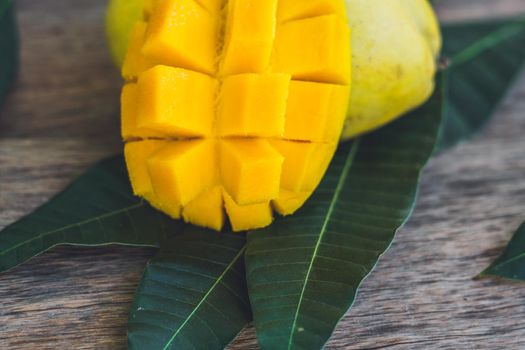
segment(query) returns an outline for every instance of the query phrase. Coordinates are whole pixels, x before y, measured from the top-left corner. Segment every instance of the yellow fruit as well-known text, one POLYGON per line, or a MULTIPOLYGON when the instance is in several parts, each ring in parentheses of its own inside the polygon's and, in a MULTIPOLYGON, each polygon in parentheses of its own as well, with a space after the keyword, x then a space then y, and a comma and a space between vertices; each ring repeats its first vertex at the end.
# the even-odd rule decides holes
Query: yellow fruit
POLYGON ((433 91, 436 67, 435 60, 441 44, 437 21, 427 0, 399 0, 395 1, 375 0, 347 0, 350 27, 352 31, 352 53, 353 59, 352 82, 352 90, 347 119, 342 139, 347 139, 382 126, 424 102, 433 91))
POLYGON ((126 81, 122 91, 122 135, 125 142, 125 156, 134 193, 169 215, 197 225, 220 230, 228 218, 234 231, 254 229, 269 225, 273 219, 273 209, 283 215, 292 214, 302 206, 319 184, 335 152, 343 126, 350 93, 351 69, 350 30, 343 0, 228 0, 148 0, 130 35, 130 40, 121 73, 126 81))
MULTIPOLYGON (((439 26, 433 10, 428 0, 345 0, 346 4, 340 1, 324 0, 282 0, 278 2, 277 21, 282 22, 319 15, 336 14, 343 16, 347 12, 350 26, 353 32, 352 41, 353 70, 352 77, 352 94, 342 139, 345 140, 380 127, 423 103, 432 91, 435 71, 435 60, 441 48, 441 38, 439 26)), ((264 63, 268 59, 269 41, 265 37, 270 30, 268 12, 252 11, 245 8, 242 16, 234 21, 230 26, 245 29, 232 36, 229 30, 226 37, 231 44, 223 62, 222 71, 230 74, 231 57, 241 59, 255 67, 264 63), (257 50, 249 49, 247 45, 255 46, 257 50), (246 57, 251 53, 256 53, 250 58, 246 57)), ((107 23, 109 42, 117 62, 123 57, 128 43, 129 32, 132 28, 131 24, 143 18, 137 9, 144 0, 112 0, 108 9, 107 23)), ((293 68, 287 60, 292 58, 294 47, 300 50, 304 45, 303 41, 319 40, 318 45, 322 45, 326 33, 312 33, 298 37, 292 33, 291 40, 286 40, 286 32, 309 30, 306 24, 299 28, 291 24, 280 40, 280 44, 291 51, 278 60, 278 65, 295 71, 299 75, 313 76, 315 72, 308 73, 308 54, 293 68)), ((305 109, 300 101, 308 103, 313 100, 293 82, 289 92, 290 105, 305 109)), ((132 56, 124 70, 124 77, 130 78, 130 70, 144 70, 153 63, 132 56)), ((312 108, 304 117, 303 129, 314 129, 320 133, 319 125, 309 123, 319 119, 312 108)), ((204 2, 205 8, 217 10, 223 0, 211 0, 204 2)), ((294 138, 306 130, 290 130, 287 126, 285 138, 294 138)), ((146 13, 151 13, 154 2, 163 0, 146 0, 146 13)), ((329 53, 313 45, 314 52, 321 52, 330 60, 329 53)), ((135 35, 140 37, 143 30, 139 24, 135 35)), ((319 89, 311 89, 311 94, 321 93, 319 89)), ((319 108, 331 108, 324 103, 319 108)))

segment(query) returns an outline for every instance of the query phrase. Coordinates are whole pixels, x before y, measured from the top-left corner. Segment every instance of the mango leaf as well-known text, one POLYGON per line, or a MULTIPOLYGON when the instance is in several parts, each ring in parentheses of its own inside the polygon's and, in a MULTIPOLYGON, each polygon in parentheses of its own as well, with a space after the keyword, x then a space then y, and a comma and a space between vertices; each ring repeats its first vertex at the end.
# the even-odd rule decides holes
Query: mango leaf
POLYGON ((481 273, 478 277, 485 277, 490 275, 516 280, 525 281, 525 223, 523 223, 517 231, 501 256, 489 266, 486 270, 481 273))
POLYGON ((429 102, 420 109, 384 128, 372 134, 340 147, 322 183, 307 204, 293 216, 279 219, 269 228, 249 233, 246 257, 248 287, 259 343, 263 349, 321 349, 340 319, 353 303, 359 285, 375 266, 379 258, 390 245, 396 231, 407 219, 413 210, 421 171, 433 152, 442 118, 443 84, 440 76, 437 89, 429 102))
POLYGON ((16 26, 14 4, 11 0, 0 0, 0 103, 16 75, 18 67, 18 36, 16 26))
POLYGON ((119 156, 105 160, 96 165, 76 180, 63 192, 28 216, 0 231, 0 271, 5 271, 56 245, 65 244, 88 246, 119 244, 158 247, 161 239, 177 232, 182 225, 178 221, 171 220, 133 196, 129 183, 123 157, 119 156))
POLYGON ((444 55, 450 59, 452 65, 449 67, 450 87, 447 98, 447 112, 439 145, 440 150, 450 147, 471 136, 486 124, 503 99, 506 93, 525 66, 525 17, 510 21, 497 21, 470 23, 464 23, 444 26, 443 30, 444 40, 444 55))
POLYGON ((224 349, 251 319, 251 311, 246 289, 244 265, 245 236, 228 232, 218 234, 186 224, 182 234, 173 237, 162 243, 159 254, 148 264, 130 314, 128 331, 129 349, 167 350, 172 349, 224 349))

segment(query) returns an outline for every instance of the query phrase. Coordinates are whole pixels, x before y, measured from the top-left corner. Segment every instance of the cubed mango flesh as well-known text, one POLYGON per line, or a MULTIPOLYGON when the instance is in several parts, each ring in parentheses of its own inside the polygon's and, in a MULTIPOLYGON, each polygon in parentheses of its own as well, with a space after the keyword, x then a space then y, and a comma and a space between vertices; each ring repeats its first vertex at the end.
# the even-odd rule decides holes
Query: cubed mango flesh
POLYGON ((142 49, 143 54, 150 59, 161 64, 190 69, 212 75, 215 71, 219 34, 218 36, 219 13, 212 14, 206 10, 194 0, 164 0, 158 2, 150 16, 145 43, 142 49))
POLYGON ((321 180, 335 151, 345 118, 350 90, 350 34, 346 21, 345 0, 144 0, 144 21, 138 22, 132 35, 122 74, 126 81, 121 94, 122 136, 126 143, 125 156, 134 193, 172 217, 215 230, 222 230, 228 218, 234 232, 269 226, 273 220, 273 210, 282 215, 292 215, 306 202, 321 180))
POLYGON ((285 128, 283 138, 291 140, 322 142, 338 142, 341 134, 350 94, 349 86, 332 84, 297 81, 292 81, 290 85, 285 118, 285 128))
POLYGON ((290 80, 290 76, 286 74, 271 74, 243 74, 230 76, 224 79, 221 91, 218 115, 218 131, 220 136, 281 137, 284 131, 286 110, 290 80))
POLYGON ((273 219, 272 210, 269 202, 265 202, 257 204, 246 205, 242 206, 236 203, 236 201, 231 198, 227 192, 224 194, 225 208, 227 213, 233 230, 236 231, 243 231, 266 227, 272 223, 273 219))
POLYGON ((243 73, 263 73, 269 68, 275 34, 276 22, 277 0, 253 0, 249 1, 235 0, 231 0, 228 4, 229 20, 227 24, 223 55, 221 62, 221 75, 225 76, 243 73))
POLYGON ((143 55, 142 50, 144 43, 147 26, 146 22, 141 21, 136 23, 130 36, 127 53, 122 68, 122 76, 128 80, 136 80, 140 74, 154 65, 154 63, 143 55))
POLYGON ((215 110, 214 105, 218 87, 216 80, 204 74, 180 68, 158 65, 143 73, 138 80, 138 98, 137 127, 154 131, 161 135, 173 137, 184 137, 207 136, 211 134, 215 117, 215 110))
POLYGON ((336 14, 346 21, 346 5, 344 1, 320 0, 280 0, 278 10, 278 20, 282 22, 292 20, 315 17, 323 15, 336 14))
POLYGON ((209 191, 206 191, 186 205, 183 210, 183 217, 185 221, 190 222, 196 225, 209 228, 216 230, 221 230, 225 222, 223 191, 220 186, 216 186, 209 191), (207 215, 203 215, 204 212, 207 215))
POLYGON ((140 196, 145 196, 153 194, 153 189, 147 166, 147 162, 151 155, 163 147, 169 144, 167 141, 159 140, 147 140, 142 142, 130 142, 125 145, 125 155, 128 172, 130 174, 131 182, 134 194, 140 196))
POLYGON ((214 157, 215 141, 207 140, 194 140, 192 141, 183 141, 171 142, 167 145, 152 155, 147 162, 147 166, 154 192, 159 199, 173 202, 185 206, 203 192, 212 186, 217 177, 217 171, 216 158, 214 157))
POLYGON ((307 192, 305 193, 298 193, 287 190, 281 190, 278 198, 273 200, 272 201, 272 206, 276 212, 277 212, 281 215, 286 216, 294 214, 298 210, 302 207, 312 194, 307 192))
POLYGON ((281 172, 283 161, 283 156, 273 148, 268 140, 258 139, 234 139, 230 140, 222 140, 220 146, 220 170, 222 183, 227 191, 238 205, 243 205, 267 202, 277 197, 279 192, 281 172))
POLYGON ((277 30, 275 48, 274 70, 279 71, 290 72, 294 79, 318 82, 334 83, 348 85, 350 80, 350 63, 349 28, 347 22, 339 16, 333 14, 287 22, 283 23, 277 30))
POLYGON ((317 187, 326 171, 337 144, 335 143, 328 143, 324 144, 316 143, 297 142, 284 140, 275 140, 271 143, 277 151, 284 157, 284 162, 282 168, 280 186, 282 189, 289 190, 295 193, 312 192, 317 187))

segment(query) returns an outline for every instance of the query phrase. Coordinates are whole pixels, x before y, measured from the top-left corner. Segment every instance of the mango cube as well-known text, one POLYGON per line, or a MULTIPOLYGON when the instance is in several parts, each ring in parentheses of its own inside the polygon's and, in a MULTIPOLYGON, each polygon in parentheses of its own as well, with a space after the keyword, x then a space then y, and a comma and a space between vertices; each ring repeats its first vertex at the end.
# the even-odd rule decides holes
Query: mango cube
POLYGON ((233 139, 220 141, 220 169, 222 182, 225 189, 237 204, 243 205, 268 202, 272 199, 277 198, 279 191, 282 165, 284 158, 270 144, 268 141, 261 139, 233 139))
POLYGON ((278 15, 279 21, 287 21, 332 14, 335 14, 339 16, 344 20, 346 20, 346 7, 344 1, 332 0, 279 0, 278 15))
POLYGON ((272 200, 272 205, 275 210, 281 215, 285 216, 294 214, 298 209, 300 209, 309 198, 313 194, 308 192, 304 193, 296 193, 291 191, 285 190, 281 190, 279 197, 276 199, 272 200))
POLYGON ((148 141, 134 142, 130 142, 125 145, 125 151, 124 151, 127 169, 130 175, 130 178, 134 194, 140 196, 145 196, 153 193, 153 189, 147 167, 147 160, 157 151, 170 143, 158 140, 146 140, 148 141))
POLYGON ((226 30, 226 36, 223 56, 222 61, 221 74, 225 76, 243 73, 262 73, 269 68, 275 35, 277 0, 253 0, 249 1, 237 0, 232 0, 228 3, 229 19, 226 30))
POLYGON ((123 140, 128 140, 137 137, 139 137, 137 129, 137 115, 138 103, 137 99, 138 95, 138 91, 137 84, 126 84, 123 88, 121 94, 121 132, 123 140))
POLYGON ((291 140, 323 142, 335 142, 339 140, 346 115, 346 110, 348 105, 350 90, 348 86, 298 81, 292 81, 290 87, 285 120, 285 125, 284 138, 291 140))
POLYGON ((195 0, 202 6, 206 9, 212 14, 215 15, 219 15, 220 12, 222 8, 224 1, 222 0, 195 0))
POLYGON ((348 84, 350 80, 351 57, 350 52, 350 31, 347 23, 337 15, 327 15, 283 23, 278 29, 276 37, 274 71, 289 72, 295 80, 303 80, 336 84, 348 84))
POLYGON ((281 176, 281 188, 287 190, 297 193, 300 192, 311 192, 317 187, 329 164, 337 144, 320 144, 288 141, 284 140, 273 140, 272 144, 284 158, 281 176))
POLYGON ((218 81, 204 74, 179 68, 174 68, 166 66, 157 66, 141 74, 138 83, 138 98, 139 106, 137 114, 137 127, 154 131, 161 135, 167 135, 173 137, 182 137, 205 136, 211 134, 215 115, 215 99, 218 81))
POLYGON ((211 191, 206 191, 184 207, 183 212, 183 216, 186 222, 220 231, 224 225, 225 219, 223 196, 223 189, 219 186, 215 186, 211 191))
POLYGON ((229 218, 233 230, 237 232, 265 227, 271 224, 273 220, 272 210, 269 202, 240 206, 230 197, 228 193, 224 193, 225 208, 229 218))
POLYGON ((290 76, 286 74, 266 73, 268 74, 244 74, 236 75, 225 78, 220 95, 220 99, 218 128, 220 136, 253 136, 266 137, 281 136, 284 132, 286 105, 290 80, 290 76))
POLYGON ((215 72, 219 33, 218 17, 211 14, 194 0, 164 0, 157 3, 151 15, 145 42, 142 51, 146 57, 162 64, 194 70, 211 75, 215 72))
POLYGON ((182 206, 186 205, 207 189, 212 186, 217 177, 217 168, 214 150, 215 146, 213 141, 203 140, 196 140, 194 141, 185 141, 171 142, 166 146, 161 149, 148 159, 147 166, 154 192, 161 202, 168 205, 177 204, 182 206))
POLYGON ((153 62, 146 58, 141 52, 144 42, 147 24, 141 21, 136 23, 130 37, 127 51, 122 68, 122 75, 127 81, 136 80, 140 74, 154 65, 153 62))

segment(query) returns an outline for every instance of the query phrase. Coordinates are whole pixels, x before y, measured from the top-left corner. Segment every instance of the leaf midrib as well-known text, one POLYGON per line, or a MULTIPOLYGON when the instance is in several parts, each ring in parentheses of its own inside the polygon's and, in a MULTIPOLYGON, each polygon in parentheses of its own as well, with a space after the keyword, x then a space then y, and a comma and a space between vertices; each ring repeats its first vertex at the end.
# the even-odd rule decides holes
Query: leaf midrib
POLYGON ((502 262, 492 267, 491 269, 499 269, 516 261, 525 258, 525 252, 523 252, 516 256, 502 262))
POLYGON ((0 256, 4 256, 13 251, 31 242, 41 239, 46 236, 52 234, 67 230, 68 229, 80 226, 99 220, 125 213, 131 210, 136 209, 141 207, 145 204, 141 202, 131 206, 114 211, 71 224, 52 230, 41 233, 39 235, 35 236, 28 240, 26 240, 0 252, 0 256))
POLYGON ((325 234, 333 212, 337 203, 347 176, 354 162, 355 156, 360 144, 360 139, 356 139, 354 142, 346 160, 333 197, 329 207, 314 250, 303 284, 295 314, 293 323, 291 328, 288 346, 288 350, 291 350, 292 346, 300 310, 304 299, 304 295, 313 266, 316 259, 319 248, 325 234))
POLYGON ((200 308, 206 301, 211 294, 215 289, 222 281, 228 272, 232 269, 234 264, 242 257, 246 249, 246 243, 242 248, 228 265, 217 279, 213 284, 208 291, 202 298, 191 313, 179 327, 172 336, 163 348, 163 350, 168 350, 171 346, 173 342, 187 324, 197 312, 200 308))
POLYGON ((523 19, 514 23, 504 26, 493 33, 488 35, 477 41, 462 51, 456 54, 452 59, 452 66, 457 66, 465 63, 475 58, 485 52, 495 47, 505 40, 509 39, 525 30, 525 16, 523 19))

